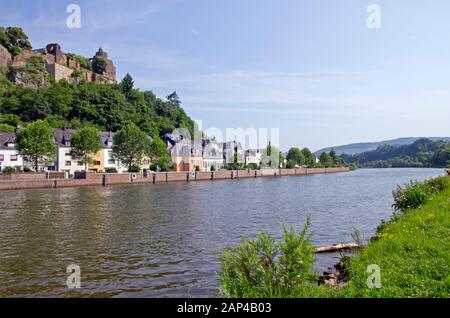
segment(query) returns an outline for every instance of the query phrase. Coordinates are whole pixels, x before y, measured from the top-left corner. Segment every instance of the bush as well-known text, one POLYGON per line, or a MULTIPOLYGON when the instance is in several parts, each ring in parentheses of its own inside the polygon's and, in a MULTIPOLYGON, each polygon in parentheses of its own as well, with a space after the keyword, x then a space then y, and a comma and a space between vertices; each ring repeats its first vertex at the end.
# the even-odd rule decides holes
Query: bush
POLYGON ((105 168, 105 173, 118 173, 117 169, 114 167, 109 167, 105 168))
POLYGON ((165 155, 157 161, 157 167, 158 167, 160 171, 165 172, 172 171, 173 169, 173 164, 170 157, 167 155, 165 155))
POLYGON ((229 297, 287 297, 300 294, 316 284, 317 276, 311 271, 314 263, 314 249, 311 244, 311 237, 307 234, 310 223, 309 217, 307 223, 300 233, 296 234, 292 226, 288 229, 282 224, 283 240, 278 241, 264 231, 259 232, 255 240, 243 238, 241 244, 234 247, 225 247, 220 259, 221 270, 218 274, 222 295, 229 297))
POLYGON ((196 172, 200 172, 201 171, 199 166, 196 166, 195 169, 196 172))
POLYGON ((4 124, 0 123, 0 132, 5 132, 10 133, 15 131, 15 127, 11 126, 7 124, 4 124))
POLYGON ((288 169, 292 169, 296 168, 296 162, 292 160, 288 160, 287 163, 286 168, 288 169))
POLYGON ((250 163, 249 165, 248 163, 248 168, 252 170, 259 170, 259 165, 255 163, 250 163))
POLYGON ((16 46, 12 46, 14 47, 11 47, 10 52, 13 57, 20 55, 21 51, 22 50, 18 47, 16 46))
POLYGON ((88 70, 92 70, 92 68, 90 60, 82 56, 75 54, 71 53, 67 53, 66 55, 67 57, 75 60, 79 63, 81 67, 88 70))
POLYGON ((23 170, 24 174, 25 173, 33 171, 28 167, 24 167, 23 170))
POLYGON ((437 178, 428 180, 425 182, 428 187, 430 187, 431 191, 434 193, 440 192, 446 190, 448 185, 445 178, 441 177, 439 178, 437 178))
POLYGON ((216 171, 216 169, 214 165, 213 164, 210 168, 211 173, 212 172, 216 171))
POLYGON ((105 60, 104 59, 99 57, 95 57, 92 62, 92 70, 96 73, 101 75, 104 74, 107 65, 105 60))
POLYGON ((6 166, 8 167, 4 167, 2 170, 2 173, 8 174, 6 173, 13 173, 17 171, 13 168, 11 167, 6 166))
POLYGON ((136 173, 140 172, 140 167, 135 165, 133 165, 128 168, 128 172, 132 173, 136 173))
POLYGON ((408 184, 407 184, 402 187, 397 185, 397 189, 393 192, 394 201, 393 208, 397 211, 403 211, 410 209, 415 209, 420 207, 429 200, 437 193, 447 188, 447 182, 443 177, 429 180, 422 182, 412 181, 408 184))

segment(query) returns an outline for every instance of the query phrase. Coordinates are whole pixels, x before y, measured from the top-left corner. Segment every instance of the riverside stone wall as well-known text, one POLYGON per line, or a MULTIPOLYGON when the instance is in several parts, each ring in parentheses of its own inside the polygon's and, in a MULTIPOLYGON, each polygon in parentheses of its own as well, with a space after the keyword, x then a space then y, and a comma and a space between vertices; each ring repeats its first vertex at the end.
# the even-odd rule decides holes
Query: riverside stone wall
POLYGON ((227 170, 211 172, 153 172, 149 173, 145 176, 140 173, 106 174, 100 174, 93 172, 80 172, 76 174, 74 179, 64 179, 61 173, 28 173, 1 175, 0 183, 0 190, 34 189, 41 188, 58 188, 82 186, 104 186, 120 184, 148 184, 172 182, 211 181, 216 180, 227 180, 245 178, 268 177, 296 176, 318 174, 348 172, 350 168, 317 168, 311 169, 299 168, 297 169, 275 169, 253 170, 225 171, 227 170))

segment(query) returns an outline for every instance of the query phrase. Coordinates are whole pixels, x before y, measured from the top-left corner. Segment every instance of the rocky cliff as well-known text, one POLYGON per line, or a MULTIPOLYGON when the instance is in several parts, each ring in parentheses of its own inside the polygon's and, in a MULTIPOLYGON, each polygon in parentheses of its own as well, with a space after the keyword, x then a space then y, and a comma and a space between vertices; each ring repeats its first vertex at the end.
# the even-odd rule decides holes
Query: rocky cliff
POLYGON ((4 46, 0 44, 0 68, 7 69, 9 68, 12 62, 12 58, 10 53, 8 51, 4 46))

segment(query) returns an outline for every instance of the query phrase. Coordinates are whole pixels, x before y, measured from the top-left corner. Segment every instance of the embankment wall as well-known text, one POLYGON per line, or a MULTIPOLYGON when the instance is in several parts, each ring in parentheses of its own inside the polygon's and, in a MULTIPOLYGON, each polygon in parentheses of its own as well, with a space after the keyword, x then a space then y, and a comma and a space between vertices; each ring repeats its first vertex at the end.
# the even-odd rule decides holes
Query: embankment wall
POLYGON ((178 182, 236 179, 247 178, 268 177, 295 176, 330 173, 348 172, 349 168, 344 167, 342 168, 314 168, 308 169, 304 168, 292 169, 274 169, 252 170, 226 171, 226 170, 211 172, 163 172, 149 173, 145 175, 138 173, 108 174, 100 174, 93 172, 86 172, 77 173, 74 179, 64 179, 64 174, 58 173, 26 173, 1 175, 0 182, 0 190, 38 189, 39 188, 58 188, 82 186, 105 186, 119 184, 142 184, 146 183, 151 184, 155 183, 178 182))

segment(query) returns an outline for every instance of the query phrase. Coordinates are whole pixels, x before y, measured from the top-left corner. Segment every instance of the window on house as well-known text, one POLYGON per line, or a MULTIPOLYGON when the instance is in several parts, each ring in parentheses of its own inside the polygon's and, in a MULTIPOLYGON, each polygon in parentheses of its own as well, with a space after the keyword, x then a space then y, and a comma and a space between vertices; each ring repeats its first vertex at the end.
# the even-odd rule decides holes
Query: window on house
POLYGON ((101 162, 99 161, 95 161, 95 165, 101 165, 101 162))
POLYGON ((65 154, 65 156, 70 157, 70 151, 67 151, 65 154))
POLYGON ((109 159, 108 162, 108 164, 115 164, 115 160, 113 159, 109 159))
POLYGON ((8 148, 14 148, 15 146, 15 144, 10 142, 8 142, 7 145, 8 148))
POLYGON ((84 163, 81 161, 79 161, 77 162, 78 166, 84 166, 84 163))
POLYGON ((10 161, 17 161, 18 159, 18 155, 11 155, 10 157, 10 161))
POLYGON ((71 161, 66 161, 65 164, 67 166, 71 166, 71 161))
POLYGON ((4 161, 4 155, 0 155, 0 161, 4 161))

